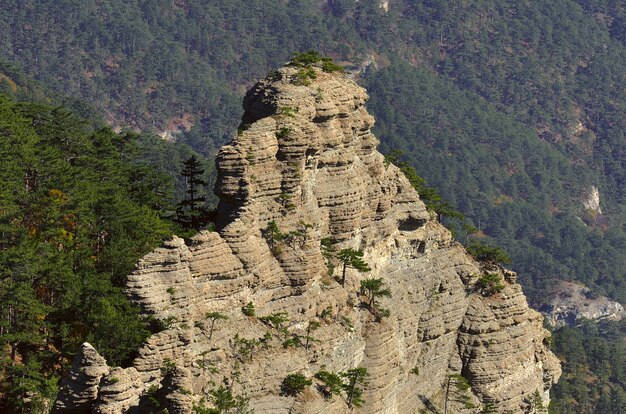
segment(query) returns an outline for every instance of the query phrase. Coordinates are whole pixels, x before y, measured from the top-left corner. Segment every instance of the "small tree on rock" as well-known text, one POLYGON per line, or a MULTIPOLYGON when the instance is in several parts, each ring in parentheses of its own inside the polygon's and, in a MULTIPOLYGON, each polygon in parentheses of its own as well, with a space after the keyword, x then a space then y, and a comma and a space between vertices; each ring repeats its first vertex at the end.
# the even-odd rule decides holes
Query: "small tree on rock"
POLYGON ((330 398, 334 394, 340 394, 342 390, 344 385, 342 379, 338 374, 324 370, 321 370, 314 375, 324 384, 320 386, 320 389, 325 398, 330 398))
POLYGON ((463 376, 459 374, 448 374, 447 379, 445 397, 445 403, 444 414, 448 414, 448 407, 450 391, 451 385, 455 385, 457 389, 460 394, 461 400, 466 408, 470 409, 475 407, 471 402, 471 398, 468 392, 471 386, 470 382, 463 376))
POLYGON ((317 321, 310 321, 307 326, 307 329, 305 338, 305 342, 304 346, 306 350, 308 350, 311 342, 315 341, 315 339, 310 335, 321 326, 319 322, 317 321))
POLYGON ((334 271, 334 266, 332 262, 332 258, 333 258, 336 252, 336 246, 335 248, 336 240, 332 237, 325 237, 320 240, 320 245, 322 255, 326 263, 327 268, 329 277, 330 275, 331 277, 334 271))
POLYGON ((508 264, 510 263, 510 259, 506 252, 502 248, 490 246, 486 244, 481 243, 473 239, 467 247, 467 252, 477 260, 482 262, 493 263, 508 264))
POLYGON ((343 265, 342 272, 342 287, 345 287, 346 277, 346 271, 348 267, 353 268, 360 272, 368 272, 372 270, 369 266, 362 258, 364 254, 362 250, 356 250, 349 248, 347 249, 343 249, 337 254, 337 258, 341 261, 343 265))
POLYGON ((485 296, 490 296, 503 290, 505 286, 500 275, 496 273, 487 273, 478 280, 476 285, 479 291, 485 296))
POLYGON ((339 374, 348 381, 342 385, 346 393, 347 402, 349 407, 360 407, 363 405, 364 401, 362 397, 363 391, 363 386, 367 385, 367 378, 368 376, 367 369, 363 367, 360 367, 351 369, 345 372, 339 374))
POLYGON ((269 326, 281 331, 284 323, 289 321, 289 319, 286 312, 277 312, 266 316, 260 317, 259 320, 269 326))
POLYGON ((384 309, 378 307, 376 300, 377 298, 386 297, 391 297, 391 292, 389 288, 383 287, 384 281, 380 278, 372 278, 370 279, 366 279, 360 282, 361 294, 367 296, 367 301, 366 305, 375 317, 378 322, 385 316, 388 316, 388 312, 384 309))
POLYGON ((308 386, 312 385, 312 380, 307 378, 300 374, 290 374, 281 382, 281 394, 289 396, 295 396, 303 391, 308 386))
POLYGON ((210 312, 206 314, 206 318, 210 320, 211 321, 209 339, 211 339, 214 331, 214 326, 216 321, 219 320, 223 320, 228 319, 228 317, 218 312, 210 312))

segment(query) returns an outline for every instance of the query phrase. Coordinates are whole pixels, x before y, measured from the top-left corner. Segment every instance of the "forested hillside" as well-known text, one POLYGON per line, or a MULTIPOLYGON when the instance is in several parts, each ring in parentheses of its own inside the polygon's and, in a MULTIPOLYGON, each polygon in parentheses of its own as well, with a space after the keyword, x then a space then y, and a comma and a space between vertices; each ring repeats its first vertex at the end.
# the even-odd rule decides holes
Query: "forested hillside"
POLYGON ((580 280, 602 293, 626 303, 625 269, 624 150, 624 79, 623 6, 603 7, 600 3, 567 1, 519 3, 492 0, 479 3, 390 1, 388 13, 375 1, 338 0, 323 2, 292 0, 283 8, 268 0, 210 2, 206 1, 54 2, 35 0, 24 6, 21 1, 3 1, 4 21, 0 23, 0 41, 4 57, 23 66, 30 74, 67 95, 80 97, 95 104, 115 124, 156 131, 184 130, 181 139, 208 156, 234 133, 240 114, 240 98, 246 86, 297 51, 316 48, 355 68, 371 62, 362 82, 371 89, 371 106, 380 121, 378 129, 384 148, 403 148, 418 172, 460 208, 483 234, 507 248, 532 300, 538 302, 544 286, 553 278, 580 280), (604 216, 585 211, 581 203, 593 185, 599 188, 604 216), (427 152, 436 153, 437 163, 425 163, 427 152), (501 171, 490 171, 496 160, 501 171))
MULTIPOLYGON (((0 408, 14 412, 42 412, 48 399, 56 394, 57 382, 82 342, 90 341, 115 365, 121 364, 131 357, 156 324, 139 318, 138 310, 131 306, 122 291, 127 276, 138 259, 174 232, 182 233, 175 223, 173 191, 177 184, 178 169, 191 150, 146 136, 141 138, 133 133, 116 134, 108 128, 94 126, 66 109, 42 104, 15 101, 5 94, 0 94, 0 232, 0 365, 0 408), (159 168, 159 157, 168 157, 168 168, 159 168)), ((15 94, 33 96, 49 101, 37 86, 23 87, 16 82, 15 94)))
MULTIPOLYGON (((461 242, 477 239, 506 249, 532 303, 538 304, 554 279, 578 280, 620 302, 626 303, 626 95, 626 68, 625 6, 623 1, 557 0, 548 2, 389 0, 387 12, 376 0, 290 0, 279 4, 270 0, 235 0, 85 1, 5 0, 0 5, 0 57, 12 63, 0 65, 0 89, 13 94, 20 67, 60 96, 71 96, 90 102, 112 125, 156 132, 182 130, 177 138, 208 157, 235 133, 241 114, 241 97, 247 86, 298 51, 317 49, 343 63, 370 92, 370 107, 378 122, 376 131, 384 150, 401 149, 420 175, 458 207, 477 231, 470 234, 450 221, 461 242), (582 206, 593 185, 600 190, 602 214, 582 206)), ((176 178, 181 162, 192 152, 148 138, 139 141, 144 160, 168 170, 171 179, 176 178)), ((90 108, 73 99, 62 101, 89 119, 98 118, 90 108)), ((21 90, 20 98, 42 102, 39 86, 21 90)), ((607 376, 615 385, 623 397, 623 377, 607 376)), ((559 399, 576 398, 576 390, 563 388, 559 399)), ((581 412, 592 412, 591 404, 572 405, 581 412)), ((604 334, 585 330, 585 335, 602 338, 604 334)), ((184 188, 178 183, 179 200, 184 188)))

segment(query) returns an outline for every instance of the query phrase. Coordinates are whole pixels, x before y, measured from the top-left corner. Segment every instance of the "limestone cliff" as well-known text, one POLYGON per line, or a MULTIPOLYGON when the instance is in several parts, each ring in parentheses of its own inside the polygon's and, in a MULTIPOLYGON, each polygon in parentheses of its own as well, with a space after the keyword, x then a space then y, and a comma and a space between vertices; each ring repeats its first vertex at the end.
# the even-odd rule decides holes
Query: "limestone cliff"
POLYGON ((512 271, 475 262, 427 210, 402 173, 376 151, 377 140, 370 131, 374 121, 365 109, 366 91, 339 73, 327 73, 314 65, 309 71, 289 66, 274 72, 254 86, 245 97, 243 122, 237 137, 219 152, 216 192, 220 198, 217 232, 202 232, 186 242, 175 236, 140 261, 128 282, 128 294, 147 313, 165 322, 166 329, 150 338, 130 369, 113 369, 102 381, 93 410, 101 414, 155 410, 155 404, 176 413, 189 413, 204 395, 210 407, 209 392, 221 385, 248 399, 255 413, 351 413, 343 396, 320 393, 315 383, 296 396, 281 394, 281 383, 288 374, 300 373, 311 379, 320 369, 337 372, 364 366, 370 376, 363 395, 365 402, 358 412, 369 413, 442 412, 447 399, 450 412, 476 413, 489 403, 499 412, 528 413, 536 391, 546 400, 548 391, 560 374, 559 362, 543 343, 547 335, 540 315, 529 308, 512 271), (333 278, 342 274, 341 264, 324 254, 320 241, 329 237, 336 239, 336 249, 360 249, 372 270, 364 274, 348 268, 345 288, 333 278), (393 297, 379 301, 389 312, 389 316, 376 322, 359 291, 360 280, 381 277, 393 297), (484 294, 476 283, 485 273, 496 273, 505 287, 498 293, 484 294), (460 374, 469 380, 472 388, 465 392, 447 386, 450 374, 460 374), (283 312, 289 321, 273 322, 261 317, 283 312), (256 317, 243 315, 242 306, 253 303, 256 317), (227 317, 212 324, 207 312, 219 312, 227 317), (336 265, 334 274, 329 274, 328 263, 336 265))

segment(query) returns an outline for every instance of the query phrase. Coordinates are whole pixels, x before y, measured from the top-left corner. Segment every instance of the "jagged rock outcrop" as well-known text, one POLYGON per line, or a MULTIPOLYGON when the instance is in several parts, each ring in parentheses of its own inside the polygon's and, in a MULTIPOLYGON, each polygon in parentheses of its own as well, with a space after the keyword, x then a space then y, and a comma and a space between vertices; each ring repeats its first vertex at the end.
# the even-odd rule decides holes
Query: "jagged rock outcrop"
POLYGON ((561 281, 548 292, 548 297, 540 307, 539 310, 546 316, 549 323, 554 326, 558 326, 569 325, 573 326, 579 323, 582 319, 597 320, 620 320, 624 317, 625 313, 623 305, 598 294, 582 284, 564 281, 561 281))
POLYGON ((216 193, 219 197, 217 232, 201 232, 188 242, 175 236, 140 261, 128 282, 128 294, 145 312, 165 322, 167 328, 149 339, 131 368, 109 374, 102 385, 97 410, 109 413, 107 401, 128 401, 117 412, 140 410, 157 400, 171 412, 189 413, 193 404, 211 404, 211 392, 221 387, 246 398, 256 413, 352 413, 342 396, 318 393, 319 380, 296 396, 281 394, 281 383, 286 376, 297 372, 311 379, 318 370, 345 371, 358 366, 366 368, 370 378, 363 390, 363 413, 411 413, 442 408, 447 402, 452 412, 477 413, 483 403, 494 403, 498 411, 520 413, 530 410, 531 396, 537 391, 545 396, 560 374, 559 363, 542 342, 548 333, 542 327, 540 315, 529 308, 513 273, 497 267, 487 269, 472 259, 427 209, 399 169, 386 163, 376 149, 377 141, 370 130, 374 121, 365 109, 366 93, 360 86, 338 73, 327 73, 314 65, 310 68, 285 67, 268 75, 245 96, 243 121, 238 136, 218 153, 216 193), (321 240, 333 237, 336 249, 361 249, 372 271, 363 274, 348 268, 345 288, 333 279, 343 270, 337 260, 324 255, 321 240), (389 309, 390 316, 377 322, 360 291, 360 280, 380 277, 391 291, 392 299, 381 299, 379 305, 389 309), (504 286, 501 292, 485 295, 476 283, 487 272, 498 274, 504 286), (446 392, 450 374, 463 374, 473 385, 467 396, 459 396, 460 391, 446 392), (218 312, 229 319, 217 319, 213 328, 207 312, 218 312), (242 306, 253 303, 257 317, 242 313, 242 306), (284 316, 288 321, 262 320, 267 315, 284 316), (329 274, 328 262, 336 267, 335 274, 329 274), (173 365, 177 375, 166 379, 173 365), (136 389, 136 399, 126 395, 136 389))
POLYGON ((103 377, 109 373, 110 369, 107 364, 105 359, 97 352, 93 346, 88 343, 84 343, 80 347, 69 372, 62 382, 59 393, 52 410, 53 413, 66 413, 77 414, 90 413, 98 394, 100 382, 103 377))
POLYGON ((144 383, 141 380, 136 369, 132 368, 124 369, 118 367, 112 369, 107 377, 101 383, 96 402, 92 411, 94 414, 113 414, 125 412, 131 408, 139 406, 141 398, 145 391, 144 383))

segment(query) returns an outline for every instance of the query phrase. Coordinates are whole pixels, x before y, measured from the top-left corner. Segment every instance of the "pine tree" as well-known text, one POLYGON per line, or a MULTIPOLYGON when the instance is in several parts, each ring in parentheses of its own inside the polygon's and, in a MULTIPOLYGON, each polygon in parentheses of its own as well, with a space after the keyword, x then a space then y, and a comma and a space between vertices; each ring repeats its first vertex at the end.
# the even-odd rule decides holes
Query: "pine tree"
POLYGON ((379 307, 376 302, 376 298, 387 297, 391 297, 391 289, 383 287, 384 281, 380 278, 369 278, 371 279, 366 279, 360 282, 361 293, 367 297, 367 306, 375 317, 377 321, 381 320, 383 316, 388 316, 388 311, 379 307))
POLYGON ((337 254, 337 258, 343 263, 342 276, 342 287, 345 287, 346 275, 346 271, 349 266, 355 269, 360 272, 367 272, 371 270, 367 263, 362 259, 364 253, 360 250, 356 250, 349 248, 347 249, 343 249, 337 254))
POLYGON ((222 320, 227 319, 229 318, 225 315, 219 312, 209 312, 206 314, 206 318, 211 320, 210 331, 208 340, 209 339, 211 339, 214 331, 214 327, 215 323, 218 320, 222 320))
POLYGON ((177 215, 177 221, 187 230, 192 228, 197 229, 201 227, 207 223, 207 212, 204 203, 207 197, 201 196, 200 187, 207 185, 207 182, 201 178, 205 170, 201 168, 201 164, 194 154, 189 159, 185 161, 182 169, 181 174, 185 179, 188 187, 187 191, 188 197, 178 204, 177 215))
POLYGON ((362 397, 363 391, 363 386, 367 385, 367 378, 368 376, 367 369, 363 367, 349 369, 347 372, 340 373, 341 376, 347 379, 347 383, 344 383, 343 388, 346 393, 347 402, 349 407, 361 407, 365 401, 362 397))

